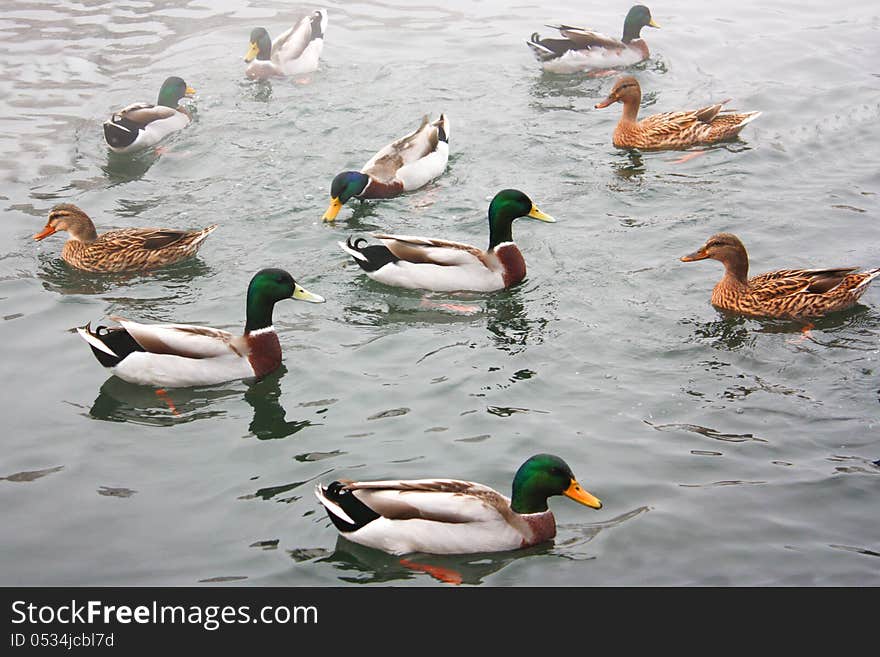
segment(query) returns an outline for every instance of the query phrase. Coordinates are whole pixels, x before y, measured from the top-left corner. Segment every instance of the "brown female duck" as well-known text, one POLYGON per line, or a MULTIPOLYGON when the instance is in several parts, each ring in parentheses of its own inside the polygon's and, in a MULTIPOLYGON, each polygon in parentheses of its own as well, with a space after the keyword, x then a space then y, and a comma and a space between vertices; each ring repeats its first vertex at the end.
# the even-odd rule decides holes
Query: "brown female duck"
POLYGON ((62 258, 73 267, 90 272, 114 272, 148 270, 174 263, 194 255, 206 237, 216 229, 218 225, 212 225, 200 230, 182 230, 159 228, 133 228, 110 231, 98 236, 92 221, 84 211, 72 204, 58 204, 50 211, 47 223, 43 230, 34 236, 34 240, 41 240, 57 231, 66 230, 71 235, 62 250, 62 258))
POLYGON ((725 274, 713 290, 710 302, 718 308, 747 315, 789 319, 813 318, 853 306, 866 290, 871 281, 880 275, 880 268, 858 272, 856 267, 821 269, 793 269, 768 272, 748 279, 749 262, 746 249, 738 237, 729 233, 720 233, 710 237, 706 244, 695 252, 681 257, 681 261, 688 262, 710 258, 720 261, 725 267, 725 274))
POLYGON ((620 101, 624 106, 623 114, 613 134, 613 143, 617 148, 660 149, 679 149, 701 144, 707 144, 736 138, 744 126, 759 116, 762 112, 740 112, 722 109, 726 101, 694 110, 661 113, 649 116, 639 121, 638 114, 641 98, 641 90, 638 81, 633 76, 625 76, 618 80, 605 100, 595 105, 596 108, 603 108, 620 101))

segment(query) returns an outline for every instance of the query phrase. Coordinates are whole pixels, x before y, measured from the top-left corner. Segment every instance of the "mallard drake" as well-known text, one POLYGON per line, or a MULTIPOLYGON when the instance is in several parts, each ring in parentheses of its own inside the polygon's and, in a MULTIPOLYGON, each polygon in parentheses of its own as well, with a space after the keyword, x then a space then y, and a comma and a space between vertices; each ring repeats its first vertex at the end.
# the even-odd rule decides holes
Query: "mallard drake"
POLYGON ((348 540, 393 554, 418 552, 436 554, 458 554, 514 550, 549 541, 557 535, 555 519, 547 504, 549 496, 562 495, 595 509, 602 508, 601 501, 582 488, 565 461, 554 455, 538 454, 525 461, 514 475, 511 499, 483 484, 451 479, 392 480, 384 481, 335 481, 326 486, 317 483, 315 493, 336 528, 348 540))
POLYGON ((722 109, 729 100, 695 110, 669 112, 652 115, 638 121, 638 114, 642 92, 638 82, 633 76, 624 76, 617 81, 606 99, 595 105, 596 108, 603 108, 620 101, 624 106, 623 114, 613 133, 613 144, 619 148, 636 148, 644 150, 659 149, 679 149, 701 144, 708 144, 736 138, 744 126, 760 116, 760 111, 742 112, 722 109))
POLYGON ((69 237, 62 250, 62 258, 73 267, 90 272, 114 272, 148 270, 174 263, 195 255, 205 238, 217 228, 217 224, 198 230, 183 230, 160 228, 134 228, 115 230, 98 235, 91 219, 83 210, 72 204, 58 204, 49 212, 47 224, 41 232, 33 236, 35 240, 41 240, 59 231, 68 231, 69 237))
POLYGON ((158 99, 155 105, 147 103, 133 103, 113 114, 103 125, 105 140, 112 151, 119 153, 131 152, 152 146, 168 135, 189 125, 191 121, 191 116, 187 109, 178 104, 183 97, 191 97, 196 91, 187 85, 181 78, 172 76, 166 79, 159 91, 158 99))
POLYGON ((512 222, 519 217, 528 217, 551 223, 555 220, 538 209, 527 195, 518 190, 509 189, 498 192, 490 203, 488 212, 489 234, 489 247, 485 251, 471 245, 450 241, 403 235, 379 234, 373 235, 382 241, 383 245, 362 246, 367 241, 361 238, 338 243, 372 279, 392 286, 437 291, 495 291, 515 285, 524 279, 526 274, 525 260, 512 238, 512 222))
POLYGON ((749 260, 746 249, 738 237, 729 233, 721 233, 711 236, 706 244, 693 253, 681 257, 681 261, 688 262, 710 258, 720 261, 725 267, 725 274, 713 290, 710 302, 718 308, 746 315, 790 319, 813 318, 853 306, 874 279, 880 275, 880 268, 858 272, 856 267, 824 269, 796 269, 772 271, 748 279, 749 260))
POLYGON ((309 292, 296 283, 286 270, 269 268, 261 270, 251 279, 247 293, 247 318, 243 336, 212 328, 181 324, 147 325, 112 316, 122 327, 109 328, 102 326, 93 331, 89 325, 77 329, 80 336, 88 343, 99 362, 120 378, 131 383, 163 387, 184 387, 216 384, 239 379, 261 379, 281 366, 281 346, 273 325, 273 310, 276 302, 290 298, 316 303, 324 302, 323 298, 309 292))
POLYGON ((556 73, 567 73, 591 69, 602 69, 630 66, 649 58, 649 47, 641 37, 641 29, 646 26, 656 28, 660 27, 653 19, 649 9, 643 5, 635 5, 629 11, 625 19, 622 39, 618 39, 587 29, 565 25, 557 26, 546 26, 558 30, 564 38, 552 38, 542 39, 536 31, 527 43, 546 71, 556 73))
POLYGON ((301 19, 292 27, 282 33, 273 43, 266 28, 260 27, 254 28, 250 35, 250 47, 243 60, 247 63, 246 76, 251 79, 264 79, 275 77, 302 75, 317 70, 324 43, 324 34, 326 30, 328 18, 326 10, 318 9, 301 19))
POLYGON ((437 120, 431 123, 428 115, 424 116, 421 124, 417 130, 385 146, 372 157, 360 171, 347 171, 337 174, 332 181, 330 190, 331 202, 322 219, 326 221, 333 221, 343 205, 351 198, 366 199, 391 198, 404 192, 416 190, 442 174, 446 168, 449 152, 449 121, 442 112, 437 120))

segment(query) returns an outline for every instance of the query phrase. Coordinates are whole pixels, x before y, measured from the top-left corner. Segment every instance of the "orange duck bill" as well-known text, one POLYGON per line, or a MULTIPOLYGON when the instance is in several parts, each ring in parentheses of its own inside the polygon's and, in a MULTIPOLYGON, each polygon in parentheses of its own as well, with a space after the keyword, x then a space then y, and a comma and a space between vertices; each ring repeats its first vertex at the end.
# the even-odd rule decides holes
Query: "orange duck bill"
POLYGON ((690 262, 709 258, 709 256, 705 248, 706 247, 702 247, 695 252, 681 257, 680 260, 683 262, 690 262))
POLYGON ((47 224, 42 231, 34 235, 33 238, 35 240, 41 240, 57 232, 57 229, 53 226, 47 224))
POLYGON ((596 109, 600 109, 605 108, 616 102, 617 102, 617 98, 613 97, 614 96, 609 96, 604 100, 598 103, 594 106, 596 109))

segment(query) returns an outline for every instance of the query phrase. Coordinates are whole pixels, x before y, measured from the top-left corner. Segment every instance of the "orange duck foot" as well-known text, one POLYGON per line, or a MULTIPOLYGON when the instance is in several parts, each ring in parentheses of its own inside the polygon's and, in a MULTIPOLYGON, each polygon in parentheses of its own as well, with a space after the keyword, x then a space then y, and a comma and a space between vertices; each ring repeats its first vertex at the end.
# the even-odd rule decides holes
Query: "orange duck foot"
POLYGON ((180 415, 173 402, 168 395, 167 391, 164 389, 156 389, 156 395, 165 401, 173 415, 178 416, 180 415))
POLYGON ((400 559, 399 563, 406 568, 412 570, 426 573, 442 582, 458 585, 462 583, 463 579, 461 574, 455 570, 442 567, 416 563, 405 559, 400 559))
POLYGON ((698 157, 705 154, 708 151, 702 150, 699 150, 687 153, 676 159, 671 161, 675 164, 682 164, 698 157))

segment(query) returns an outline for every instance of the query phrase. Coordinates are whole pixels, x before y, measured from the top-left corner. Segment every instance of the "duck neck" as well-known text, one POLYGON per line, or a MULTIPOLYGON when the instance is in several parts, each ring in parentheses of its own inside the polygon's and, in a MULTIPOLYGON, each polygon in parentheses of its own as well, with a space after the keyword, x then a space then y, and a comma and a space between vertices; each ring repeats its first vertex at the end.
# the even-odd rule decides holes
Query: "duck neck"
POLYGON ((98 237, 95 227, 91 220, 87 217, 77 217, 77 220, 68 220, 68 226, 69 240, 74 240, 86 243, 90 243, 96 241, 98 237))
POLYGON ((641 96, 640 92, 628 94, 624 99, 620 100, 624 106, 621 122, 636 123, 638 122, 638 115, 640 104, 641 96))
POLYGON ((490 227, 489 244, 489 250, 493 249, 504 242, 513 242, 512 233, 512 224, 513 220, 490 215, 489 220, 490 227))
POLYGON ((247 300, 247 319, 245 329, 245 335, 249 334, 254 331, 271 327, 273 323, 273 318, 274 302, 267 300, 264 295, 257 291, 249 288, 247 300))
POLYGON ((624 23, 622 41, 627 44, 636 39, 640 39, 640 31, 643 27, 635 20, 634 20, 628 15, 624 23))
POLYGON ((736 256, 728 258, 722 261, 725 267, 725 274, 722 283, 731 286, 746 286, 748 282, 748 274, 749 266, 747 254, 737 254, 736 256))
POLYGON ((544 512, 548 510, 547 497, 539 494, 528 486, 518 486, 515 484, 513 488, 511 502, 511 508, 515 513, 522 514, 531 514, 544 512))

